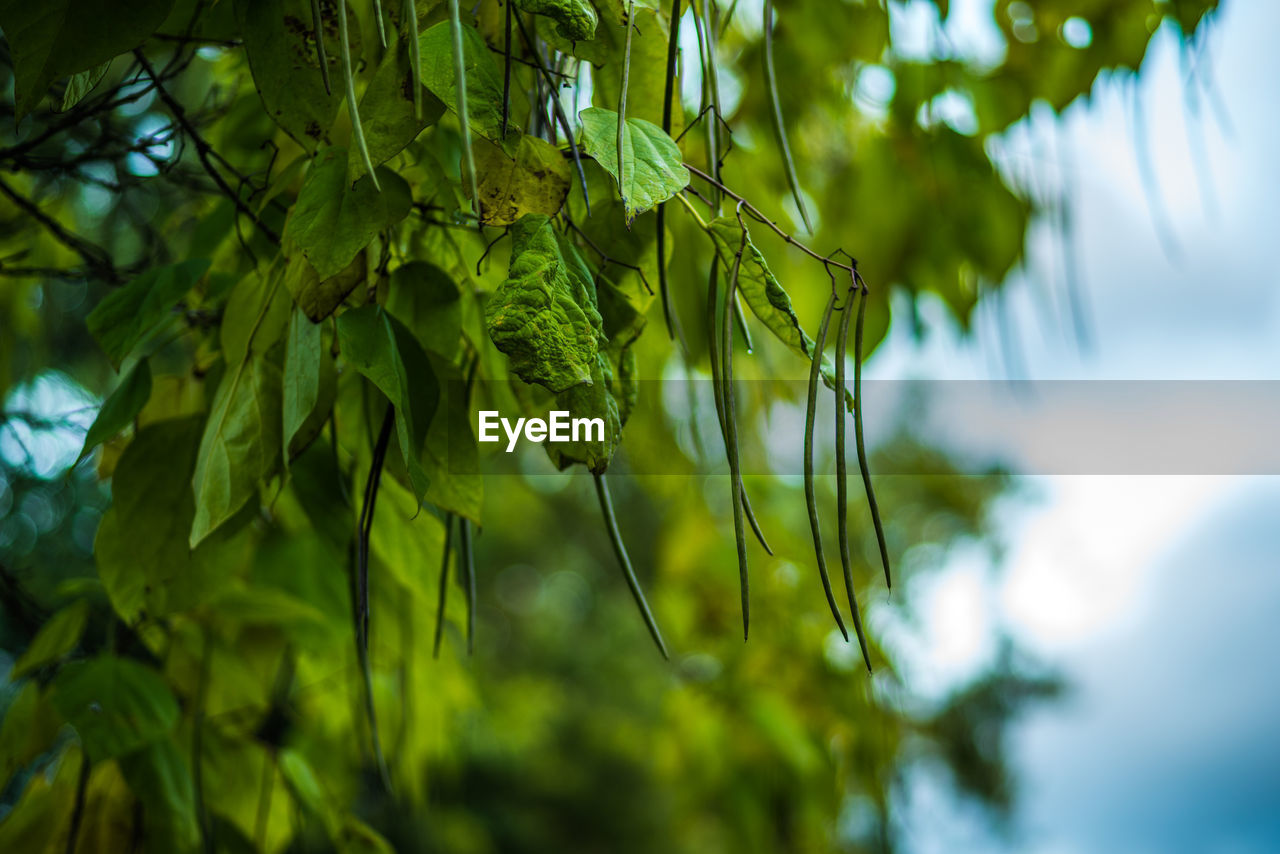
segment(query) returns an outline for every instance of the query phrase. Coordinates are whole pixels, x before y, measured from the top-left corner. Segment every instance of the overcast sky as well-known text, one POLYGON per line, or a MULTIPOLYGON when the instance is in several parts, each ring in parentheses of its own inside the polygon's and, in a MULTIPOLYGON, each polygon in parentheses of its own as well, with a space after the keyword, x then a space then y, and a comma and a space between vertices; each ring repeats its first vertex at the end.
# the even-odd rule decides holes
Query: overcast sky
MULTIPOLYGON (((955 683, 992 655, 997 628, 1005 628, 1065 673, 1074 690, 1067 702, 1033 715, 1017 730, 1015 760, 1023 787, 1011 837, 1003 840, 925 781, 904 818, 909 853, 1010 851, 1057 854, 1123 851, 1129 854, 1245 854, 1280 851, 1280 688, 1271 651, 1280 645, 1280 479, 1256 476, 1054 476, 1026 479, 1037 502, 1010 502, 1001 516, 1009 552, 995 571, 986 553, 959 551, 949 569, 909 593, 926 618, 924 635, 899 641, 913 652, 915 677, 926 685, 955 683)), ((1183 61, 1173 37, 1157 38, 1138 87, 1147 147, 1135 145, 1132 93, 1117 85, 1102 86, 1090 103, 1074 106, 1060 126, 1045 116, 1011 134, 1005 149, 1009 168, 1032 169, 1044 181, 1060 180, 1064 149, 1073 163, 1076 237, 1091 346, 1081 352, 1064 312, 1061 246, 1053 234, 1036 235, 1031 270, 1013 289, 1007 308, 1014 346, 1004 347, 995 311, 983 310, 972 342, 942 330, 918 347, 897 323, 892 342, 872 359, 868 375, 883 379, 1280 379, 1280 283, 1275 256, 1280 224, 1280 55, 1273 43, 1280 26, 1280 2, 1225 0, 1207 47, 1218 107, 1201 95, 1197 117, 1189 120, 1183 61), (1147 158, 1151 180, 1145 183, 1138 158, 1147 158)), ((984 50, 983 0, 954 4, 959 39, 984 50)))

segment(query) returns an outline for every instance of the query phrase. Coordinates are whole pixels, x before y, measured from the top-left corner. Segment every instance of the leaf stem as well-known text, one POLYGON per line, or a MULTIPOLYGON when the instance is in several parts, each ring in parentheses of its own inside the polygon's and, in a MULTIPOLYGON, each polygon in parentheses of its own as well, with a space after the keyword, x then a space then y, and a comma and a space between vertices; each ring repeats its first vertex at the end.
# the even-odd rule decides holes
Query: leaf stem
POLYGON ((454 513, 448 512, 444 516, 445 533, 443 545, 438 591, 436 614, 436 621, 433 644, 433 658, 438 658, 442 639, 444 619, 448 588, 449 566, 452 549, 452 544, 454 513))

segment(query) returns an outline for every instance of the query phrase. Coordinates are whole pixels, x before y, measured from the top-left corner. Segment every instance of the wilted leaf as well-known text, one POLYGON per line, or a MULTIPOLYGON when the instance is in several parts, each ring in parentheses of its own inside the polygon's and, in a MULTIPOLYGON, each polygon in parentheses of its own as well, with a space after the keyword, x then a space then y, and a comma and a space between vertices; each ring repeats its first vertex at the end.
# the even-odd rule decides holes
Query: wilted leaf
POLYGON ((557 32, 563 37, 571 41, 582 41, 594 38, 598 19, 596 11, 588 0, 515 0, 516 7, 532 13, 545 16, 557 22, 557 32))
POLYGON ((593 107, 582 111, 579 115, 583 125, 583 144, 586 152, 613 176, 618 183, 624 203, 628 227, 637 215, 671 198, 689 184, 690 174, 683 164, 681 153, 674 141, 658 126, 642 119, 628 118, 624 126, 622 171, 619 170, 617 141, 618 114, 610 110, 593 107))
POLYGON ((107 655, 90 660, 73 662, 62 669, 53 681, 51 699, 54 707, 75 729, 89 757, 95 762, 124 755, 163 738, 171 731, 179 716, 178 705, 161 674, 135 661, 107 655))
POLYGON ((397 223, 407 215, 411 206, 410 190, 404 180, 390 170, 379 168, 380 192, 367 177, 352 185, 348 178, 348 155, 346 149, 334 147, 321 152, 307 176, 285 226, 285 244, 297 247, 313 265, 320 279, 324 280, 343 272, 380 231, 397 223))
POLYGON ((495 346, 510 358, 512 370, 526 382, 538 384, 558 393, 580 384, 591 384, 603 324, 595 305, 594 288, 589 272, 575 251, 567 258, 548 217, 530 213, 511 227, 512 257, 508 276, 485 307, 487 328, 495 346))
POLYGON ((572 176, 570 168, 560 150, 544 140, 528 135, 521 135, 512 155, 502 147, 486 141, 477 142, 474 147, 476 168, 479 176, 478 190, 480 195, 479 213, 482 224, 495 226, 510 225, 529 212, 553 216, 559 212, 569 192, 572 176))
POLYGON ((156 267, 137 277, 120 289, 113 291, 96 306, 86 319, 88 328, 117 369, 135 345, 161 321, 208 270, 210 262, 205 259, 192 259, 177 264, 156 267))

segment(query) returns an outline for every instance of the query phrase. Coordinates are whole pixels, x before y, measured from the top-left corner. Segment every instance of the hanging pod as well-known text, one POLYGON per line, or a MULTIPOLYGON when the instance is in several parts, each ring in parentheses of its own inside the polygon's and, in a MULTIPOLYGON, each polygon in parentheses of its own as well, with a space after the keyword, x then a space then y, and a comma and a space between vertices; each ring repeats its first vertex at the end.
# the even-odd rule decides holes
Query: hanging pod
POLYGON ((436 612, 436 620, 433 643, 433 658, 438 658, 441 645, 447 596, 450 560, 452 549, 452 541, 454 524, 454 513, 446 512, 444 518, 445 531, 440 571, 436 612))
POLYGON ((892 588, 890 565, 884 532, 869 470, 865 447, 862 421, 863 403, 861 389, 862 347, 865 313, 868 294, 868 289, 855 268, 854 275, 860 290, 860 296, 855 329, 854 374, 854 391, 855 407, 854 411, 855 437, 860 470, 877 540, 887 587, 892 588))
POLYGON ((595 473, 594 478, 598 499, 609 538, 629 588, 648 630, 664 659, 669 660, 669 654, 658 626, 636 577, 617 522, 610 494, 603 473, 595 473))
MULTIPOLYGON (((867 641, 864 632, 852 574, 848 532, 848 499, 846 453, 845 443, 847 414, 845 405, 846 351, 850 324, 853 314, 853 302, 857 295, 858 289, 855 283, 847 291, 844 305, 841 310, 842 318, 836 344, 835 411, 835 428, 837 487, 838 538, 844 581, 855 631, 868 673, 872 668, 867 641)), ((861 410, 861 400, 855 395, 855 410, 861 410)))
POLYGON ((806 505, 818 569, 826 598, 835 621, 846 641, 848 640, 848 633, 834 597, 826 564, 817 509, 814 476, 814 430, 822 356, 837 296, 833 290, 825 308, 811 356, 811 365, 808 388, 804 441, 804 485, 806 505))
POLYGON ((352 124, 353 138, 362 160, 375 188, 381 190, 367 146, 359 113, 350 50, 346 0, 338 0, 338 13, 342 68, 349 112, 352 124))

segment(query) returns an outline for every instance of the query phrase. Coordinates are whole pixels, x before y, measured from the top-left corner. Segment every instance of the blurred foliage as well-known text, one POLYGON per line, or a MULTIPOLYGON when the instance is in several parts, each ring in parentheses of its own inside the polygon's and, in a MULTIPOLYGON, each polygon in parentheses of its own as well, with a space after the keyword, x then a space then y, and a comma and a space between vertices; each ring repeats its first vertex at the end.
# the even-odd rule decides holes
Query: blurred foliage
MULTIPOLYGON (((1020 264, 1030 221, 1056 204, 1010 185, 989 157, 990 145, 1041 102, 1060 112, 1110 72, 1133 73, 1162 26, 1193 41, 1214 0, 996 0, 990 14, 999 52, 966 56, 947 42, 948 3, 779 0, 773 10, 774 92, 765 73, 766 30, 761 2, 545 2, 320 2, 319 37, 302 0, 167 0, 39 4, 0 1, 0 606, 0 644, 13 665, 0 699, 0 851, 653 851, 884 851, 895 847, 893 815, 913 768, 945 767, 959 792, 1002 812, 1015 794, 1004 751, 1007 726, 1026 704, 1057 688, 1011 648, 973 681, 940 698, 915 692, 876 630, 904 602, 872 597, 872 676, 832 625, 818 588, 800 483, 786 476, 747 476, 744 481, 774 555, 752 548, 753 641, 741 643, 727 478, 704 476, 700 450, 719 442, 715 420, 638 382, 708 374, 707 280, 731 283, 730 261, 705 225, 745 198, 777 231, 750 217, 751 239, 809 331, 834 285, 820 263, 786 242, 852 251, 869 283, 865 352, 886 335, 891 294, 936 295, 966 329, 978 298, 1020 264), (674 659, 652 654, 585 477, 557 472, 540 449, 480 455, 468 423, 474 408, 544 412, 551 396, 610 416, 617 435, 555 453, 553 462, 604 471, 622 439, 626 457, 610 471, 618 519, 674 659), (545 339, 503 339, 498 305, 525 306, 545 265, 563 312, 545 339), (684 33, 669 136, 662 127, 673 8, 684 33), (904 51, 889 38, 908 13, 928 26, 928 51, 904 51), (683 337, 675 344, 663 330, 659 266, 683 337), (462 123, 454 44, 461 44, 470 119, 462 123), (448 590, 440 657, 431 655, 439 591, 448 590), (623 145, 612 131, 629 55, 623 145), (504 231, 479 221, 534 234, 515 260, 504 231), (364 546, 368 545, 368 634, 359 609, 364 546), (503 54, 510 52, 510 115, 502 118, 503 54), (592 120, 576 163, 578 113, 592 120), (468 656, 469 605, 475 608, 475 656, 468 656), (361 534, 371 493, 379 511, 361 534)), ((881 479, 889 550, 911 574, 939 565, 951 545, 991 536, 991 508, 1009 486, 1003 476, 949 477, 947 459, 903 433, 876 452, 931 475, 881 479)), ((765 441, 775 407, 795 407, 809 345, 768 339, 783 326, 748 323, 756 347, 738 349, 737 428, 749 471, 785 471, 765 441)), ((880 572, 869 519, 851 516, 856 587, 870 591, 880 572)), ((835 504, 833 478, 817 478, 821 507, 835 504)))

